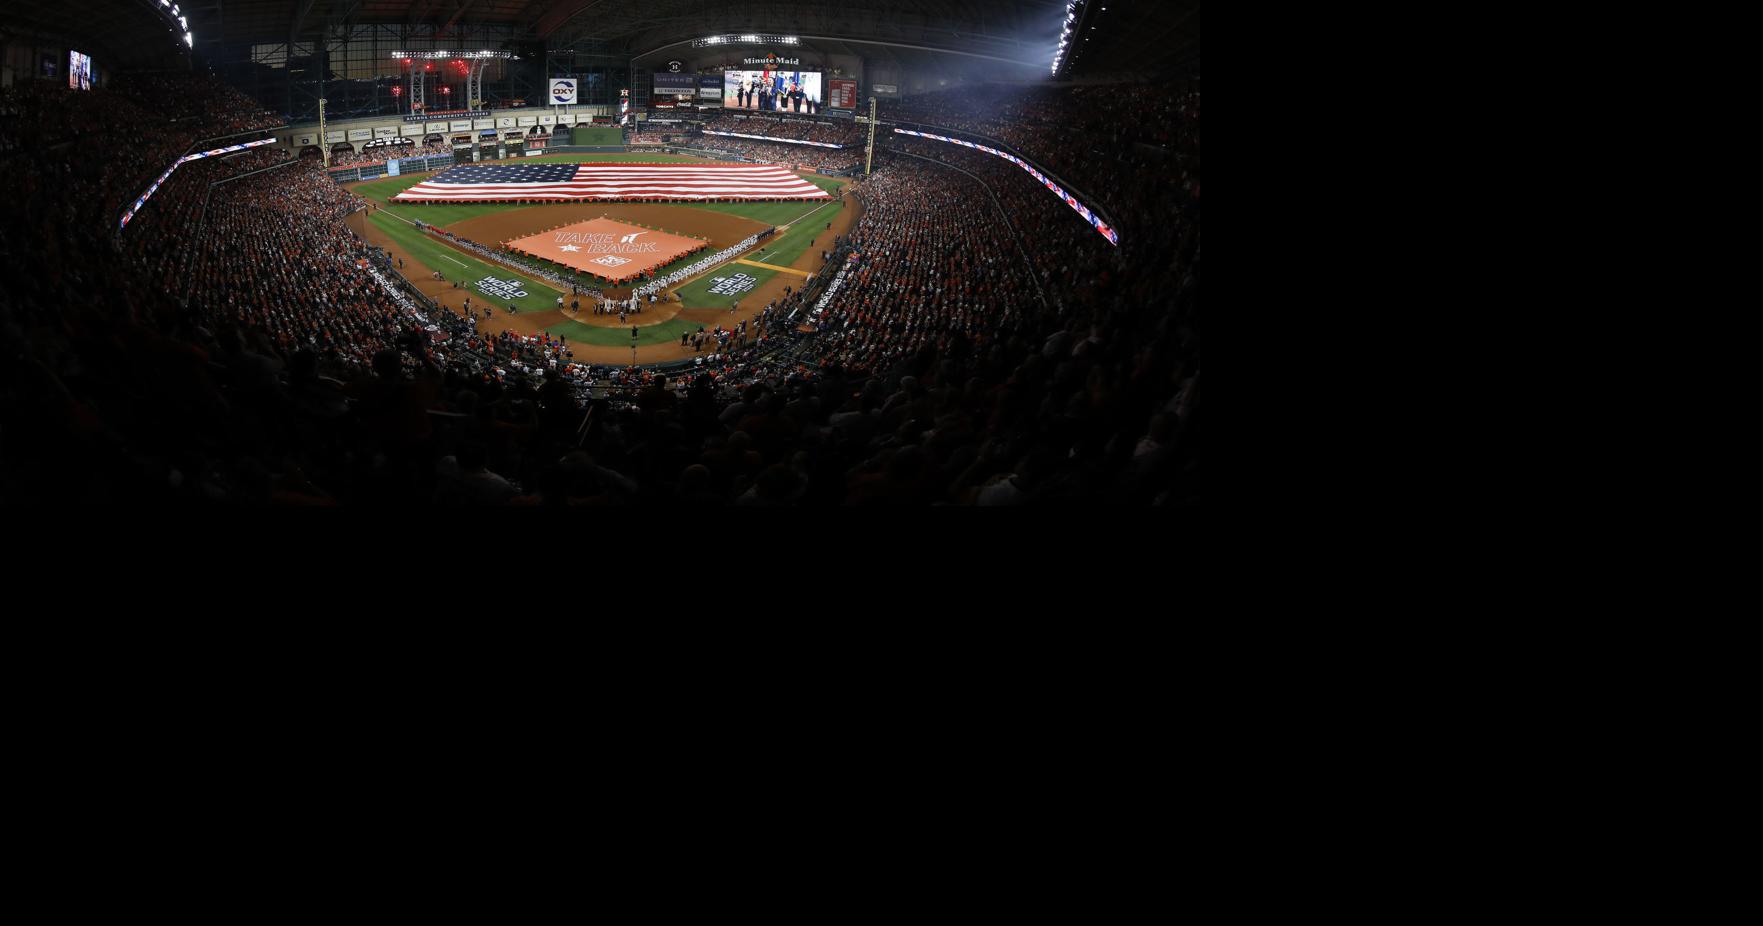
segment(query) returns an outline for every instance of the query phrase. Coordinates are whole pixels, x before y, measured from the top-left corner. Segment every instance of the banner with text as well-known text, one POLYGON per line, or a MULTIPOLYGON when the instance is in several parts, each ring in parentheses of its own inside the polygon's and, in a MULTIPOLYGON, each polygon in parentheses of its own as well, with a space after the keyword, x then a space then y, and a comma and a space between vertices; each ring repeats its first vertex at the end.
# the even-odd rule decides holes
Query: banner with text
POLYGON ((698 80, 695 75, 683 74, 655 73, 653 77, 653 96, 681 96, 692 97, 698 94, 698 80))
POLYGON ((829 93, 828 105, 833 108, 848 109, 854 109, 858 101, 857 84, 856 80, 840 79, 830 79, 828 83, 829 93))

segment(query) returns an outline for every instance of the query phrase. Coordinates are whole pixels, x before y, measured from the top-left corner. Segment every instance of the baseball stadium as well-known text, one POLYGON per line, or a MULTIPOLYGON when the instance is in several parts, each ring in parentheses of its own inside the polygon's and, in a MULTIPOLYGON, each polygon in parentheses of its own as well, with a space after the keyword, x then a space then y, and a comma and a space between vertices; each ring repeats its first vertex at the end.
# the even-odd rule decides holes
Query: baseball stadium
POLYGON ((0 182, 13 219, 1 225, 0 499, 17 506, 66 501, 194 506, 1187 507, 1199 504, 1200 0, 883 0, 870 4, 668 0, 74 0, 9 8, 0 26, 0 182))

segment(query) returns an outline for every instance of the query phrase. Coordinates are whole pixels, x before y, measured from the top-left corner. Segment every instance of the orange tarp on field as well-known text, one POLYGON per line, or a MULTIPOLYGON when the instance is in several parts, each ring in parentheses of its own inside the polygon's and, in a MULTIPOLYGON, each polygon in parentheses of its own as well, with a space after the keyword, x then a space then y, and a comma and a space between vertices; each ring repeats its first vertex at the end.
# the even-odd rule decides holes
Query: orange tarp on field
POLYGON ((600 218, 553 229, 506 242, 511 249, 594 275, 611 283, 622 283, 639 279, 647 271, 664 266, 688 254, 707 248, 706 241, 600 218))

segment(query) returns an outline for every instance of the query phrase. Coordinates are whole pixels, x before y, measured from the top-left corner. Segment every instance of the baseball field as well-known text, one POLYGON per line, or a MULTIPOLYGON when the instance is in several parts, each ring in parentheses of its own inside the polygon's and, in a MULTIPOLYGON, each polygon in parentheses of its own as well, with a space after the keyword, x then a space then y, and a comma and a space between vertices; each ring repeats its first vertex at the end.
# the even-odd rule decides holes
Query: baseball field
MULTIPOLYGON (((378 207, 349 217, 355 232, 404 262, 401 272, 431 298, 460 312, 467 297, 480 316, 479 331, 547 332, 568 339, 579 361, 605 364, 632 361, 631 325, 637 326, 636 362, 653 363, 693 356, 692 349, 679 346, 682 333, 720 325, 728 327, 755 316, 788 287, 798 287, 821 266, 821 254, 855 222, 856 201, 727 203, 391 204, 391 198, 432 175, 416 174, 350 184, 349 189, 378 207), (656 238, 702 240, 704 246, 654 269, 660 278, 772 227, 778 232, 737 257, 668 288, 664 303, 648 307, 621 326, 614 315, 594 315, 587 297, 572 297, 568 289, 417 228, 418 221, 492 250, 507 242, 556 230, 617 225, 654 230, 656 238), (496 310, 490 319, 481 318, 482 306, 496 310), (579 312, 568 306, 579 298, 579 312)), ((587 163, 632 162, 704 162, 700 158, 652 153, 553 155, 521 159, 525 162, 587 163)), ((573 267, 524 258, 551 273, 616 298, 629 295, 630 285, 615 286, 573 267)), ((801 177, 835 195, 850 181, 803 173, 801 177)))

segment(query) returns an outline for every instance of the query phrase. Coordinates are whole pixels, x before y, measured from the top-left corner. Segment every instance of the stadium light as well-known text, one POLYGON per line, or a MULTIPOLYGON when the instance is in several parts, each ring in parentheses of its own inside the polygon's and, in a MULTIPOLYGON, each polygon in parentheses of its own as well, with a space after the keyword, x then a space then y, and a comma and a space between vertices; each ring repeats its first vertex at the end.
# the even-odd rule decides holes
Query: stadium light
POLYGON ((184 34, 184 38, 186 42, 186 45, 193 48, 193 33, 186 31, 184 34))
POLYGON ((796 36, 768 34, 730 34, 728 35, 710 36, 692 40, 692 47, 698 48, 725 45, 738 43, 757 44, 799 45, 801 40, 796 36))
POLYGON ((1066 14, 1062 26, 1062 33, 1052 61, 1051 72, 1052 76, 1058 76, 1061 66, 1066 62, 1066 53, 1080 13, 1088 0, 1068 0, 1066 7, 1066 14))

